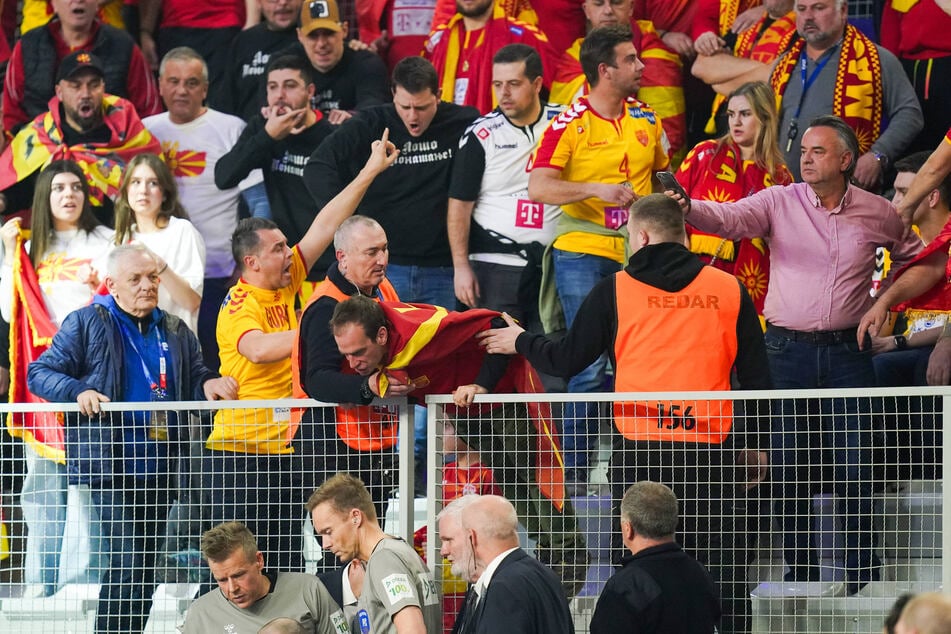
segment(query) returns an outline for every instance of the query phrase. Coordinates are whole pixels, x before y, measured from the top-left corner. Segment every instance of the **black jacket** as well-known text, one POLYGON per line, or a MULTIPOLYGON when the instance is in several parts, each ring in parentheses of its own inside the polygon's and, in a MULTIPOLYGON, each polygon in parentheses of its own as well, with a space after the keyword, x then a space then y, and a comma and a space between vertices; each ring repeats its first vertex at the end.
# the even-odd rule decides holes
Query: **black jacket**
POLYGON ((646 548, 632 556, 625 557, 620 570, 608 580, 598 600, 590 625, 590 634, 712 634, 720 620, 720 608, 714 583, 702 565, 684 552, 676 542, 646 548))
MULTIPOLYGON (((517 351, 525 356, 537 370, 556 376, 571 377, 589 365, 603 352, 607 352, 615 366, 614 345, 618 323, 614 281, 613 277, 607 277, 597 284, 583 302, 567 335, 559 341, 554 341, 540 334, 525 332, 519 336, 516 345, 517 351)), ((675 243, 663 243, 644 247, 632 256, 622 274, 626 274, 641 282, 668 292, 676 292, 690 284, 705 265, 683 246, 675 243)), ((742 284, 737 280, 741 288, 741 306, 736 326, 738 348, 735 366, 738 388, 746 390, 772 389, 772 385, 762 330, 754 305, 742 284)))
POLYGON ((411 136, 392 103, 362 110, 346 121, 324 141, 310 159, 304 171, 305 182, 320 209, 350 183, 362 168, 370 154, 372 142, 380 138, 385 127, 390 129, 389 139, 401 152, 395 163, 376 178, 358 206, 357 213, 372 217, 380 223, 388 237, 391 263, 401 265, 434 266, 452 266, 446 226, 449 183, 453 158, 463 131, 479 115, 475 109, 439 101, 436 113, 429 127, 418 137, 411 136))

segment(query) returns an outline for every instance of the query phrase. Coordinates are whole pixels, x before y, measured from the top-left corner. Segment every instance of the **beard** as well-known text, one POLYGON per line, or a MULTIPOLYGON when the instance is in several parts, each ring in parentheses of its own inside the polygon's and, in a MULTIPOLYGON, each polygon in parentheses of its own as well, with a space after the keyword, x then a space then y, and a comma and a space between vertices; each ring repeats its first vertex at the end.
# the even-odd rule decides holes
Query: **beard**
POLYGON ((458 13, 465 17, 472 18, 478 18, 483 16, 492 9, 494 0, 485 0, 485 1, 470 8, 463 7, 458 1, 456 4, 456 8, 458 13))
POLYGON ((103 120, 102 110, 101 106, 97 108, 93 108, 89 113, 85 114, 80 113, 79 109, 69 108, 64 103, 64 112, 68 123, 78 127, 79 131, 84 132, 88 132, 98 127, 102 124, 103 120))

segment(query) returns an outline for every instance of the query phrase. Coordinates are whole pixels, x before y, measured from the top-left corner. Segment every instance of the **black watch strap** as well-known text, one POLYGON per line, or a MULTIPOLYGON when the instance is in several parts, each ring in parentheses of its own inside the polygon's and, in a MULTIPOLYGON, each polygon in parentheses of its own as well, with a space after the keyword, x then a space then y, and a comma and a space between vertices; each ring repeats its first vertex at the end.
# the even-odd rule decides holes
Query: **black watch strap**
POLYGON ((369 385, 369 381, 370 377, 366 377, 363 381, 360 387, 360 394, 362 399, 367 402, 372 401, 375 397, 369 385))
POLYGON ((908 345, 907 338, 903 335, 895 335, 894 338, 896 349, 901 350, 907 349, 908 345))

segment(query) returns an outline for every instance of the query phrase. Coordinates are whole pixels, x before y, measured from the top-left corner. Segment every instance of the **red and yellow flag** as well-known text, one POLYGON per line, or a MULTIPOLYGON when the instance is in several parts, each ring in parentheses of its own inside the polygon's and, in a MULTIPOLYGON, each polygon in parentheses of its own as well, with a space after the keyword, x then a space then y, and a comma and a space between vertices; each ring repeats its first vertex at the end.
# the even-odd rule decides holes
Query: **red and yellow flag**
MULTIPOLYGON (((475 338, 476 333, 491 327, 491 321, 501 313, 483 309, 453 312, 437 306, 396 302, 381 302, 388 324, 390 358, 381 374, 380 395, 386 393, 386 375, 412 380, 417 385, 412 395, 419 399, 429 394, 449 394, 459 386, 474 383, 486 354, 475 338)), ((548 403, 531 403, 528 414, 536 430, 536 479, 541 490, 559 510, 565 504, 563 462, 548 403)), ((510 361, 506 373, 494 388, 494 393, 542 393, 544 389, 536 372, 524 357, 515 354, 510 361)), ((470 413, 481 411, 474 405, 469 408, 470 413)))
MULTIPOLYGON (((26 380, 28 366, 48 348, 57 329, 49 317, 35 271, 26 250, 21 236, 18 240, 17 253, 13 269, 14 292, 10 325, 10 339, 11 371, 9 397, 10 403, 44 403, 48 402, 28 392, 26 380)), ((54 412, 10 413, 7 418, 8 431, 12 436, 21 438, 32 445, 41 456, 60 463, 65 462, 62 414, 54 412)))

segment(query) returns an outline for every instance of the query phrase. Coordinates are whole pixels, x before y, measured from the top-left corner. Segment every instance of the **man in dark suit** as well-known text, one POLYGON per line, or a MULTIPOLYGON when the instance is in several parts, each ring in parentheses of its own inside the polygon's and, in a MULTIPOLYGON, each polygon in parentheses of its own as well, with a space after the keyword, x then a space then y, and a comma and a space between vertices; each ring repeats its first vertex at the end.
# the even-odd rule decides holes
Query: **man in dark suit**
POLYGON ((460 634, 490 634, 500 632, 511 634, 573 634, 574 628, 566 597, 559 578, 548 568, 520 548, 517 530, 518 522, 514 506, 504 497, 488 495, 471 502, 463 509, 461 515, 462 525, 472 548, 474 566, 479 578, 469 590, 476 595, 470 598, 461 618, 465 619, 461 626, 453 629, 460 634))

